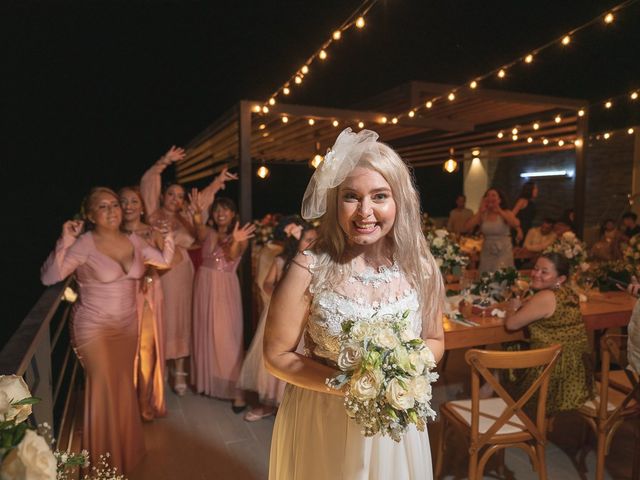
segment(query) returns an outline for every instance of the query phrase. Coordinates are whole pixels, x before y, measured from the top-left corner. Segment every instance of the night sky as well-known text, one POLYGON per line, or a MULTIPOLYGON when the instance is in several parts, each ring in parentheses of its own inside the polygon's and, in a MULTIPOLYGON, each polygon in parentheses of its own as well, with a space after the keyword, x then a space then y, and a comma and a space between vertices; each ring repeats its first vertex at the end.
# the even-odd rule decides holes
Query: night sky
MULTIPOLYGON (((280 86, 361 2, 352 0, 232 2, 196 1, 3 1, 0 7, 2 147, 3 196, 9 222, 5 222, 3 272, 11 286, 3 289, 5 334, 19 323, 42 291, 38 278, 39 266, 53 246, 64 220, 76 213, 81 199, 92 185, 119 186, 136 183, 144 170, 173 144, 183 145, 240 99, 263 99, 280 86)), ((562 1, 381 0, 369 13, 364 31, 350 30, 329 53, 329 60, 314 69, 292 96, 290 102, 324 106, 345 107, 411 79, 456 84, 493 69, 587 21, 619 2, 578 0, 562 1)), ((565 51, 558 47, 540 55, 532 66, 513 68, 506 80, 485 85, 517 91, 597 100, 640 88, 640 1, 622 12, 610 27, 600 23, 575 38, 565 51)), ((591 123, 594 130, 640 123, 638 105, 609 112, 594 110, 591 123)), ((288 192, 271 192, 261 203, 273 197, 279 207, 288 192)), ((291 199, 291 212, 299 209, 299 198, 291 199)))

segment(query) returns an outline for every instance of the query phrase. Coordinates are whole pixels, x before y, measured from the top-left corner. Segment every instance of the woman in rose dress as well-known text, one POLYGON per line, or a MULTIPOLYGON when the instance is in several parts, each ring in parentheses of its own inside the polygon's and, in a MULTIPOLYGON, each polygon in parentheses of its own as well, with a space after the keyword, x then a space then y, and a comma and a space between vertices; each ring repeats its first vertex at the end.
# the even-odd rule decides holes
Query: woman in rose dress
MULTIPOLYGON (((143 420, 150 421, 157 417, 162 417, 166 415, 166 408, 164 390, 164 326, 162 314, 163 298, 159 272, 155 267, 148 266, 139 288, 138 311, 140 319, 139 326, 139 341, 135 377, 141 416, 143 420)), ((123 213, 123 230, 129 233, 134 233, 145 240, 148 244, 161 249, 163 240, 161 235, 150 226, 144 222, 144 214, 142 197, 137 187, 124 187, 119 192, 120 202, 123 213)))
POLYGON ((173 258, 174 246, 172 236, 166 233, 162 253, 135 234, 127 234, 121 230, 122 212, 117 194, 110 189, 99 187, 91 191, 85 202, 84 208, 89 231, 81 235, 83 221, 69 221, 64 224, 62 235, 41 270, 41 280, 46 285, 55 284, 75 272, 79 290, 79 300, 74 307, 71 325, 72 345, 85 371, 84 421, 82 442, 95 462, 101 454, 110 453, 110 463, 124 473, 130 472, 144 454, 145 447, 134 381, 134 361, 138 345, 138 315, 137 310, 138 286, 145 273, 145 264, 151 264, 161 268, 167 268, 173 258))
POLYGON ((249 390, 258 393, 260 403, 245 414, 244 420, 253 422, 274 414, 282 399, 286 383, 270 374, 264 366, 263 353, 263 343, 265 323, 269 307, 269 299, 282 275, 295 255, 308 249, 316 239, 317 233, 313 226, 297 217, 285 217, 276 228, 273 236, 277 236, 280 230, 285 238, 283 252, 275 258, 263 282, 262 289, 268 296, 249 349, 245 357, 241 371, 238 386, 244 390, 249 390))
POLYGON ((196 275, 194 287, 194 320, 193 383, 197 392, 219 398, 232 400, 232 408, 237 414, 246 408, 243 392, 236 386, 243 358, 243 327, 242 302, 239 282, 236 272, 237 267, 248 245, 248 239, 252 238, 255 227, 248 223, 240 228, 235 205, 231 200, 224 198, 216 199, 211 208, 213 229, 202 224, 202 202, 197 200, 198 195, 195 191, 192 195, 192 205, 199 205, 194 214, 194 221, 198 229, 198 238, 202 245, 202 255, 203 261, 196 275))
MULTIPOLYGON (((194 268, 188 252, 195 244, 195 231, 191 219, 185 212, 185 192, 182 186, 174 183, 162 190, 161 185, 161 173, 172 163, 182 160, 185 156, 185 150, 174 146, 145 173, 141 180, 140 189, 149 223, 153 226, 168 227, 174 232, 176 244, 176 252, 170 271, 161 276, 161 282, 164 299, 163 311, 165 338, 165 356, 167 360, 173 360, 173 389, 179 395, 184 395, 187 387, 185 365, 185 361, 191 353, 192 305, 192 292, 194 276, 194 268)), ((213 199, 216 192, 224 187, 225 181, 237 178, 224 169, 200 195, 206 212, 213 199)))

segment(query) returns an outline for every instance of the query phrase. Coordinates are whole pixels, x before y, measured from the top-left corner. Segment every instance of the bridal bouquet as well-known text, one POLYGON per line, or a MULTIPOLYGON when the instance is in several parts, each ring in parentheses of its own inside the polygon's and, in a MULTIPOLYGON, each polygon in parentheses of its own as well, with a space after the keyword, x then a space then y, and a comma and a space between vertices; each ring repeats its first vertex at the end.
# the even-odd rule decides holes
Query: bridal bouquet
MULTIPOLYGON (((0 480, 67 480, 77 467, 85 467, 89 465, 87 452, 75 453, 52 451, 51 427, 45 423, 33 429, 29 424, 28 419, 32 412, 32 406, 40 401, 32 396, 27 385, 22 377, 14 375, 0 375, 0 480)), ((83 475, 82 480, 124 480, 123 476, 116 474, 115 469, 108 466, 106 458, 102 457, 98 466, 92 466, 91 475, 83 475)))
POLYGON ((348 416, 354 419, 362 428, 363 436, 373 436, 378 433, 389 436, 398 443, 410 424, 415 424, 418 430, 424 431, 428 417, 434 419, 437 413, 431 408, 432 390, 431 384, 437 380, 438 374, 432 371, 436 366, 434 356, 423 340, 415 335, 411 327, 408 311, 402 314, 375 316, 368 320, 348 320, 342 323, 341 347, 337 362, 340 371, 327 381, 327 386, 337 389, 345 388, 344 404, 348 416))
POLYGON ((463 267, 467 265, 469 261, 468 257, 461 249, 458 243, 454 240, 446 229, 438 229, 434 230, 430 230, 426 232, 426 239, 430 250, 443 274, 451 273, 455 267, 463 267))
POLYGON ((587 257, 587 249, 584 243, 579 240, 574 233, 569 231, 570 232, 566 232, 551 245, 545 249, 543 253, 555 252, 561 254, 567 258, 574 269, 580 268, 582 271, 587 270, 590 266, 586 263, 587 257))

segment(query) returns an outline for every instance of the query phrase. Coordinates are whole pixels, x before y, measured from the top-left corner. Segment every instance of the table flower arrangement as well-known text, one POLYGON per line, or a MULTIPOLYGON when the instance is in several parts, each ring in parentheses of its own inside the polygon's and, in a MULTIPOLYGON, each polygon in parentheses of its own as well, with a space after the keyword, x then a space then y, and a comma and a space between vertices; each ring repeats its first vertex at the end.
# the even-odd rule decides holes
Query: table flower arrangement
POLYGON ((433 354, 422 339, 416 336, 411 327, 408 311, 401 314, 380 316, 365 320, 351 320, 343 322, 340 352, 337 363, 340 371, 326 381, 330 388, 345 389, 344 404, 348 416, 361 426, 363 435, 372 436, 381 433, 398 442, 412 423, 422 432, 426 427, 427 418, 435 419, 436 413, 431 407, 432 391, 431 385, 439 376, 433 370, 436 366, 433 354))
POLYGON ((453 274, 455 270, 465 267, 469 262, 469 257, 462 251, 457 243, 446 229, 437 229, 433 230, 428 230, 426 234, 426 238, 429 248, 437 263, 443 275, 449 274, 453 274))
POLYGON ((625 261, 630 265, 636 273, 640 270, 640 235, 635 235, 629 239, 627 246, 623 252, 625 261))
MULTIPOLYGON (((40 400, 32 396, 27 385, 22 377, 14 375, 0 375, 0 480, 67 480, 77 467, 89 468, 88 452, 75 453, 52 451, 51 446, 55 442, 50 438, 51 427, 45 423, 33 429, 28 420, 32 412, 32 406, 40 400)), ((101 457, 97 466, 92 466, 90 474, 80 477, 84 480, 125 480, 124 476, 118 475, 114 468, 108 467, 108 454, 101 457)))
POLYGON ((472 294, 482 296, 483 294, 494 301, 499 301, 507 300, 511 293, 515 293, 513 290, 520 287, 518 271, 513 267, 507 267, 493 272, 483 272, 478 280, 471 286, 470 291, 472 294))
POLYGON ((569 231, 565 233, 552 244, 543 251, 543 253, 548 253, 553 252, 558 253, 566 257, 569 261, 573 270, 576 271, 580 270, 585 271, 589 268, 589 264, 587 262, 587 249, 585 244, 577 238, 575 234, 569 231))

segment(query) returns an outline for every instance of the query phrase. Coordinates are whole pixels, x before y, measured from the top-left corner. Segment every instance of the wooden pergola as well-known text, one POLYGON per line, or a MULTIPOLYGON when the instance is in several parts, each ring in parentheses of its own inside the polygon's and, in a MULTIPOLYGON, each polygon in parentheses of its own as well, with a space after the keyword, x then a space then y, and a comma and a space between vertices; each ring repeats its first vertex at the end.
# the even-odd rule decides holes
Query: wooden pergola
MULTIPOLYGON (((361 102, 349 109, 287 104, 266 105, 262 102, 242 100, 196 137, 187 146, 187 157, 177 165, 178 182, 186 184, 212 176, 225 166, 236 167, 239 171, 239 206, 241 219, 252 220, 252 176, 257 165, 309 162, 316 153, 324 153, 332 144, 340 131, 349 126, 358 131, 361 127, 376 130, 383 142, 391 144, 405 161, 415 167, 442 164, 452 153, 458 161, 472 158, 472 151, 478 150, 489 159, 574 149, 576 154, 574 204, 576 226, 580 231, 583 225, 586 178, 584 149, 588 118, 587 101, 486 89, 457 89, 454 100, 450 101, 446 96, 455 88, 450 85, 412 81, 361 102), (407 113, 415 106, 422 106, 411 118, 407 113), (435 97, 439 97, 429 109, 424 104, 435 97), (517 138, 512 132, 517 129, 517 138)), ((250 264, 244 261, 243 284, 250 285, 250 264)), ((250 305, 245 297, 245 309, 250 305)))

